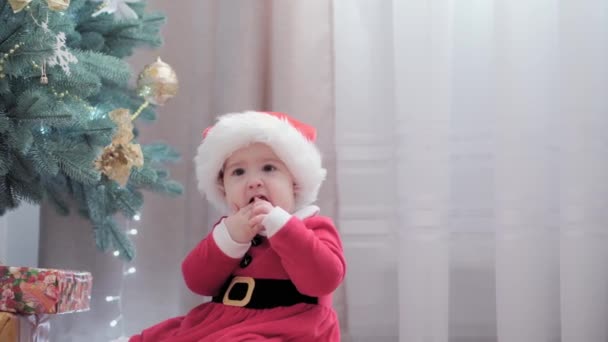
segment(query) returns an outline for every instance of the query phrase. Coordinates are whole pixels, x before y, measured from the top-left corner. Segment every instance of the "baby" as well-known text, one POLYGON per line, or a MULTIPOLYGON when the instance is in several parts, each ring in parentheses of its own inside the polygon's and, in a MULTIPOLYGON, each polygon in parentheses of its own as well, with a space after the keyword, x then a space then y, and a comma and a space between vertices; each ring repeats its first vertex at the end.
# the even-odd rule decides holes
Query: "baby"
POLYGON ((340 341, 338 318, 332 307, 332 294, 341 283, 345 275, 345 262, 340 237, 331 219, 318 214, 319 208, 313 205, 326 172, 322 167, 320 154, 314 143, 316 133, 314 128, 297 121, 282 113, 262 112, 244 112, 220 116, 215 126, 206 129, 195 160, 199 189, 213 205, 227 213, 187 256, 183 262, 182 269, 186 284, 194 293, 212 297, 212 301, 195 307, 185 316, 170 319, 153 326, 130 338, 130 342, 193 341, 340 341))

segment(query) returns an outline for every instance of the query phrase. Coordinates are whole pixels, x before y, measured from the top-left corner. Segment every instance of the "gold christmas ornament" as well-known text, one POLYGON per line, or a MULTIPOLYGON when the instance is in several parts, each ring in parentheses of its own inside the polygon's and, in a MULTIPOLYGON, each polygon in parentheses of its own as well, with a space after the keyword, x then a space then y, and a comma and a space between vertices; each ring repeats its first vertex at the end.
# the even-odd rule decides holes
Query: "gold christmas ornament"
POLYGON ((147 101, 156 105, 164 105, 166 101, 175 96, 178 90, 178 80, 176 74, 170 65, 164 62, 158 57, 156 61, 144 67, 143 71, 139 75, 137 82, 137 87, 140 95, 147 101))
POLYGON ((131 143, 133 136, 133 126, 129 109, 120 108, 113 111, 109 114, 111 119, 117 124, 118 130, 114 135, 111 144, 105 147, 102 153, 95 161, 95 167, 109 178, 114 180, 122 186, 126 185, 131 172, 132 167, 143 167, 143 153, 140 145, 131 143))
POLYGON ((130 118, 130 113, 128 109, 120 108, 109 113, 110 118, 115 122, 118 128, 113 138, 113 142, 122 144, 126 144, 130 142, 134 137, 132 132, 134 127, 130 118))
POLYGON ((8 0, 8 1, 12 8, 14 13, 17 13, 24 9, 32 0, 8 0))
POLYGON ((113 143, 105 148, 99 159, 96 162, 96 167, 109 178, 115 181, 119 184, 124 187, 127 183, 133 166, 139 167, 143 166, 143 153, 139 144, 129 144, 123 145, 113 143))
POLYGON ((70 0, 47 0, 48 7, 52 10, 58 11, 62 11, 67 9, 68 8, 70 4, 70 0))

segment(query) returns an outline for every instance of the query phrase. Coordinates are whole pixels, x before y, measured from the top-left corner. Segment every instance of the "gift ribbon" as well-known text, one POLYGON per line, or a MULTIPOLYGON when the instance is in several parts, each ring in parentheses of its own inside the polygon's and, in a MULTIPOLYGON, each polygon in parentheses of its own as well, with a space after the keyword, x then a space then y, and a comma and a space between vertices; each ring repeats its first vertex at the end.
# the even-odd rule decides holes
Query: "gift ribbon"
POLYGON ((27 322, 32 326, 32 331, 29 342, 48 342, 50 334, 50 315, 44 314, 36 314, 27 316, 27 322))

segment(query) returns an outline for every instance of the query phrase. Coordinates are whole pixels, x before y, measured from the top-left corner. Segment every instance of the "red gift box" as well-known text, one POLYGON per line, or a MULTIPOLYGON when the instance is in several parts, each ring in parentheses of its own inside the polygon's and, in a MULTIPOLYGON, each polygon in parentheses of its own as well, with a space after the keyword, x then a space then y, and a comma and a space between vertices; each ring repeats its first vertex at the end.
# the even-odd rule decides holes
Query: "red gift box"
POLYGON ((0 311, 11 312, 24 315, 39 314, 52 314, 65 313, 89 310, 92 285, 92 276, 89 272, 21 267, 0 266, 0 311))

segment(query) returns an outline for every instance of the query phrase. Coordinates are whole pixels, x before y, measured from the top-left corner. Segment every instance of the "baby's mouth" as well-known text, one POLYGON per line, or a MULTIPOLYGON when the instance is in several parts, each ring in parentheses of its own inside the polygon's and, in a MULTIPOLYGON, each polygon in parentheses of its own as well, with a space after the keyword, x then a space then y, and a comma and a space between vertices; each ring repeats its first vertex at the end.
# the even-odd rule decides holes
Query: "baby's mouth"
POLYGON ((264 200, 269 202, 269 201, 265 196, 261 195, 257 195, 255 196, 254 196, 250 199, 249 204, 253 202, 256 198, 264 200))

